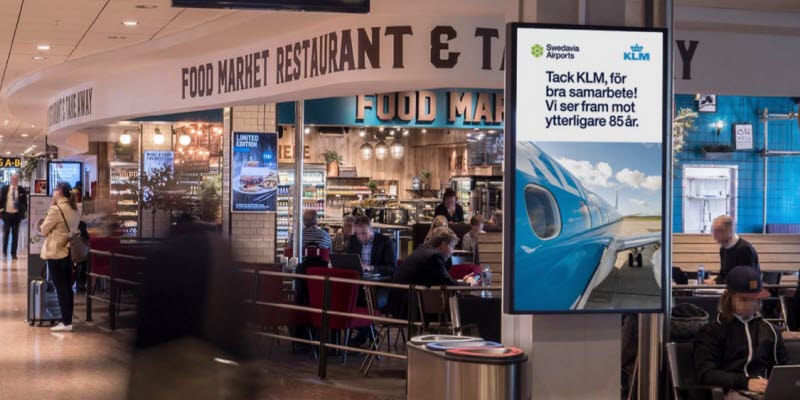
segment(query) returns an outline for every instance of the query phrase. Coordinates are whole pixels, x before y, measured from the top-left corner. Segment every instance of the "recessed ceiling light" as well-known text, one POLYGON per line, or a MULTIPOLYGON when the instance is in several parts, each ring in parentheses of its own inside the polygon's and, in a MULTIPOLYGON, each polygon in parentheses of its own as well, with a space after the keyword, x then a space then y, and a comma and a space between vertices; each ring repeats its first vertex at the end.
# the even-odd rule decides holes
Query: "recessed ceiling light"
POLYGON ((42 51, 46 51, 50 50, 50 45, 48 44, 38 44, 36 47, 36 49, 42 51))
POLYGON ((140 23, 137 21, 131 20, 127 20, 122 22, 123 25, 129 27, 137 26, 140 23))
POLYGON ((34 145, 31 145, 31 148, 35 148, 38 146, 34 145))
POLYGON ((125 40, 126 38, 126 36, 122 35, 110 35, 106 38, 113 40, 125 40))
POLYGON ((35 128, 35 125, 31 125, 31 128, 35 128))
POLYGON ((4 125, 7 125, 11 122, 9 120, 4 120, 4 125))
POLYGON ((6 152, 6 155, 10 155, 11 154, 10 150, 9 152, 6 152))
MULTIPOLYGON (((24 133, 20 135, 23 137, 28 137, 29 135, 24 133)), ((3 137, 1 136, 0 136, 1 139, 3 137)))
POLYGON ((158 5, 154 4, 137 4, 139 5, 134 6, 139 9, 153 9, 158 8, 158 5))
POLYGON ((32 57, 33 60, 43 60, 47 58, 45 56, 37 55, 32 57))

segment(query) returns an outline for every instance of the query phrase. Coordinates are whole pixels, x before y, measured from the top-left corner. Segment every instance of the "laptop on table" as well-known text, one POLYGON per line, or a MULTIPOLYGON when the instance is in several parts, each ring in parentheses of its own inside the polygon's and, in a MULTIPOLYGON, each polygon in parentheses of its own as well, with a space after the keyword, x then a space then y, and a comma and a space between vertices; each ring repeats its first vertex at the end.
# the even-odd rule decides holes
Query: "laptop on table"
POLYGON ((341 253, 331 253, 330 256, 330 262, 333 268, 338 268, 354 270, 358 272, 359 276, 362 276, 364 273, 362 265, 360 256, 359 254, 341 253))

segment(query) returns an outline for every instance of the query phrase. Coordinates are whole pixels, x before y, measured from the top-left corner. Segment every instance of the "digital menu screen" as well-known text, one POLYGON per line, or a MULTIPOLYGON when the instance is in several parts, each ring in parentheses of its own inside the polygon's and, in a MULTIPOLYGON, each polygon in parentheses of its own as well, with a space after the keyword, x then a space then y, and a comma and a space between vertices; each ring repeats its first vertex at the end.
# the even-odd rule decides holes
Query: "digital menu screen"
POLYGON ((64 161, 51 161, 48 165, 48 194, 52 195, 56 187, 59 182, 67 182, 73 189, 77 183, 82 181, 82 162, 64 161))
POLYGON ((277 133, 261 133, 233 132, 231 186, 232 206, 232 212, 276 212, 277 204, 278 166, 277 147, 277 133))

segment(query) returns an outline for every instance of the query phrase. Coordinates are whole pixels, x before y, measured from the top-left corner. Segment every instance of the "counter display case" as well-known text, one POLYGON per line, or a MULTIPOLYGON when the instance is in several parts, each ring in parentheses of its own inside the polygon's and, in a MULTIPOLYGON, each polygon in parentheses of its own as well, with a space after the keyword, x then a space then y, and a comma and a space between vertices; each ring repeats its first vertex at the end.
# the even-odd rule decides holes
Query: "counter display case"
POLYGON ((356 201, 368 198, 372 195, 372 190, 368 187, 369 177, 328 177, 327 179, 328 193, 327 191, 328 217, 331 219, 341 220, 345 213, 351 211, 349 204, 356 201))
POLYGON ((138 186, 139 168, 138 163, 114 162, 109 163, 110 169, 110 196, 116 210, 115 214, 119 219, 122 237, 136 237, 138 234, 139 218, 139 203, 136 192, 136 187, 138 186))

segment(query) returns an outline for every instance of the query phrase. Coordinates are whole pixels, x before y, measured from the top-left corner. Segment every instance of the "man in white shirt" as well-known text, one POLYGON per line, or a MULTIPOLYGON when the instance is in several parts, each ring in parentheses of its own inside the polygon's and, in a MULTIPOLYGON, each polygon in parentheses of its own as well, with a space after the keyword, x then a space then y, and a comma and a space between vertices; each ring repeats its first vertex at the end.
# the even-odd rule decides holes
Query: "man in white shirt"
POLYGON ((10 184, 3 187, 0 191, 0 205, 2 205, 2 218, 4 223, 3 230, 3 256, 8 257, 9 239, 9 233, 11 236, 11 255, 13 259, 17 259, 18 235, 20 222, 26 217, 27 207, 27 191, 23 188, 19 186, 19 175, 11 175, 10 184))

